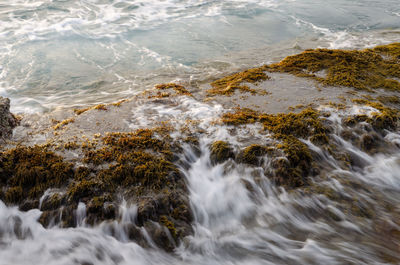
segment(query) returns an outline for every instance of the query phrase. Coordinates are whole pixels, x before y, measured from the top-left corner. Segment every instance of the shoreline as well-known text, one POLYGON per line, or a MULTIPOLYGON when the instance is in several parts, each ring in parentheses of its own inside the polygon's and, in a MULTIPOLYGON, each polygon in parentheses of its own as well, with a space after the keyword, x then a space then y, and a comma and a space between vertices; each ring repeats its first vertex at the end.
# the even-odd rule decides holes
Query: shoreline
MULTIPOLYGON (((328 172, 338 170, 356 172, 367 167, 369 159, 379 154, 390 156, 398 153, 399 141, 389 136, 398 132, 399 124, 400 62, 400 44, 396 43, 368 50, 351 52, 320 50, 310 50, 287 58, 279 63, 232 74, 198 87, 187 87, 173 83, 159 85, 136 96, 116 103, 95 105, 86 109, 56 111, 42 115, 24 115, 15 129, 12 138, 2 146, 0 179, 3 186, 0 197, 8 205, 18 205, 22 211, 38 209, 43 212, 39 220, 44 226, 77 227, 79 209, 84 209, 85 225, 97 225, 121 220, 120 205, 124 202, 137 207, 136 219, 123 229, 130 239, 145 247, 156 246, 171 252, 194 233, 193 226, 198 214, 191 204, 189 171, 193 166, 193 161, 207 154, 211 166, 220 165, 227 171, 243 167, 249 170, 261 170, 265 177, 243 178, 242 182, 247 193, 259 197, 257 184, 268 182, 278 194, 280 188, 296 194, 320 194, 337 204, 349 220, 360 223, 363 228, 364 220, 378 224, 382 221, 377 213, 392 213, 385 210, 387 201, 371 202, 360 197, 356 199, 344 199, 337 190, 319 184, 331 179, 328 172), (379 65, 365 75, 367 63, 379 65), (327 56, 316 62, 314 56, 327 56), (356 87, 342 86, 353 82, 356 87)), ((356 194, 372 187, 362 181, 331 176, 356 194)), ((370 232, 376 240, 399 241, 398 233, 384 233, 378 228, 370 232)), ((389 259, 400 260, 395 253, 396 244, 379 254, 382 260, 389 259)), ((330 224, 344 219, 339 213, 332 211, 326 216, 317 216, 330 224)), ((399 209, 393 210, 393 223, 399 209)))
MULTIPOLYGON (((288 56, 296 54, 307 49, 330 48, 337 44, 321 37, 321 39, 310 36, 304 36, 299 39, 297 38, 246 50, 232 51, 214 58, 200 58, 198 62, 192 65, 168 66, 166 65, 141 71, 142 70, 132 70, 128 67, 115 77, 109 73, 102 76, 96 76, 79 81, 69 80, 59 83, 61 76, 51 76, 52 83, 44 85, 44 90, 39 86, 32 87, 23 85, 12 86, 13 81, 4 80, 1 95, 10 98, 13 103, 10 109, 15 113, 47 113, 59 109, 81 108, 86 106, 109 103, 128 98, 147 89, 151 89, 156 84, 161 83, 176 82, 188 87, 202 87, 216 78, 222 77, 231 73, 243 71, 249 68, 277 62, 288 56), (67 89, 68 93, 63 93, 63 89, 67 89), (52 97, 46 97, 49 93, 52 97)), ((348 32, 351 41, 337 47, 346 49, 359 49, 370 48, 376 45, 390 43, 397 40, 400 30, 374 30, 366 32, 348 32), (373 38, 369 39, 372 34, 373 38)))

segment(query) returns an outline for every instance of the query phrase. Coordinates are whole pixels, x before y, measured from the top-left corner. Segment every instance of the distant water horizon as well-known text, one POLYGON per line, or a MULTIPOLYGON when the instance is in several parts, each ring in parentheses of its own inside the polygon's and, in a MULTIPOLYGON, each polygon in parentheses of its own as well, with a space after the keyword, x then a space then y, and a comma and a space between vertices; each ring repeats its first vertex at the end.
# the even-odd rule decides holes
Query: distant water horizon
POLYGON ((0 7, 0 95, 11 98, 13 112, 47 112, 59 107, 71 107, 110 102, 133 95, 158 83, 175 81, 182 82, 203 82, 221 74, 277 60, 307 48, 325 47, 330 48, 359 49, 392 42, 400 39, 400 6, 396 0, 375 1, 291 0, 212 1, 172 0, 162 1, 70 0, 66 1, 52 0, 3 0, 0 7))

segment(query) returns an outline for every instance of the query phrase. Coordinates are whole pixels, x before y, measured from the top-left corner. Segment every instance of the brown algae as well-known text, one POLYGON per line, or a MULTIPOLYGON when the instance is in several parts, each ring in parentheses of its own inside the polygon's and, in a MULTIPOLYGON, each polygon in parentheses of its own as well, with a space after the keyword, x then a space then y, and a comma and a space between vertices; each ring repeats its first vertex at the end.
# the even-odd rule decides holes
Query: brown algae
MULTIPOLYGON (((246 124, 258 122, 262 123, 265 129, 273 133, 273 137, 280 142, 275 146, 285 153, 288 163, 275 163, 275 171, 272 177, 277 184, 292 187, 299 187, 307 184, 307 178, 311 168, 312 156, 309 147, 297 138, 308 139, 320 145, 328 144, 327 129, 322 120, 319 112, 311 108, 308 108, 298 113, 289 113, 269 114, 259 113, 250 109, 238 109, 233 113, 227 113, 222 116, 222 121, 227 124, 234 125, 246 124)), ((266 147, 258 145, 251 145, 245 149, 242 155, 242 161, 250 164, 259 165, 258 157, 266 153, 268 149, 266 147)))
POLYGON ((226 95, 228 96, 233 94, 237 89, 241 92, 248 92, 252 94, 256 94, 258 90, 252 89, 247 85, 241 83, 248 82, 246 83, 256 84, 260 81, 267 80, 271 78, 265 74, 265 66, 261 67, 255 68, 250 69, 224 77, 215 81, 211 83, 212 88, 206 91, 209 95, 226 95))
POLYGON ((95 109, 98 110, 107 110, 107 109, 106 105, 102 104, 99 104, 94 106, 81 109, 74 109, 74 113, 77 115, 80 115, 85 112, 89 110, 95 109))
POLYGON ((360 50, 339 50, 321 49, 307 50, 302 53, 287 57, 280 62, 266 67, 268 71, 275 72, 282 72, 291 73, 303 77, 310 77, 326 85, 351 87, 364 90, 382 88, 390 90, 400 91, 400 82, 395 78, 400 78, 400 67, 399 58, 400 42, 387 45, 379 46, 372 49, 360 50))
POLYGON ((98 139, 102 141, 91 150, 84 150, 85 157, 77 163, 84 163, 75 169, 73 164, 49 150, 49 146, 19 147, 0 152, 0 182, 3 187, 0 198, 9 204, 25 205, 23 209, 38 208, 39 199, 47 189, 56 189, 64 191, 53 204, 51 196, 43 202, 45 206, 40 222, 47 226, 53 220, 60 223, 62 227, 76 225, 72 213, 80 201, 87 204, 87 223, 94 224, 106 219, 115 218, 119 193, 138 203, 145 202, 156 193, 159 201, 154 203, 164 204, 163 209, 151 206, 146 206, 145 211, 139 212, 138 217, 142 225, 149 220, 159 221, 167 227, 175 239, 187 234, 185 224, 191 222, 191 211, 185 196, 186 186, 180 171, 173 163, 177 158, 172 154, 180 149, 178 145, 173 143, 169 137, 169 128, 156 128, 152 129, 143 129, 128 133, 109 133, 98 139), (60 215, 61 208, 66 212, 60 215))
POLYGON ((18 147, 6 151, 0 154, 0 181, 3 186, 7 186, 5 202, 14 203, 20 202, 24 199, 38 199, 46 189, 60 187, 66 184, 69 178, 73 177, 73 164, 63 161, 63 158, 57 155, 43 147, 37 146, 33 147, 18 147))
POLYGON ((399 111, 385 106, 379 102, 374 102, 364 99, 352 99, 353 103, 369 106, 378 110, 377 112, 371 113, 371 118, 366 115, 357 115, 347 118, 346 122, 348 125, 355 124, 359 121, 363 121, 368 123, 372 125, 375 130, 380 131, 387 129, 393 130, 397 128, 397 124, 399 119, 399 111))
MULTIPOLYGON (((192 96, 192 94, 183 86, 178 84, 172 83, 168 83, 164 84, 159 84, 154 87, 159 90, 164 90, 173 89, 176 93, 177 95, 181 95, 192 96)), ((161 92, 161 95, 166 95, 168 94, 162 94, 161 92)), ((167 96, 163 96, 165 97, 167 96)))
POLYGON ((61 129, 70 123, 72 123, 76 120, 73 118, 68 118, 70 119, 66 119, 58 123, 54 126, 53 127, 54 130, 57 130, 61 129))
POLYGON ((234 153, 232 148, 228 142, 222 141, 216 141, 211 144, 210 149, 210 160, 214 163, 222 163, 229 159, 230 158, 234 158, 234 153))

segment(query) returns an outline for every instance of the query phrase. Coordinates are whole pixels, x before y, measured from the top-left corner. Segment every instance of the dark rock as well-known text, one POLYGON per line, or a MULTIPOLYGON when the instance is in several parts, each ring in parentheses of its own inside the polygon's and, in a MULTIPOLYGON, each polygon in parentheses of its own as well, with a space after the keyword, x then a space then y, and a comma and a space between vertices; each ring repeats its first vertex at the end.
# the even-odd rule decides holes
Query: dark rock
POLYGON ((39 204, 39 201, 37 200, 27 200, 23 202, 19 207, 20 210, 23 211, 27 211, 33 209, 38 208, 39 204))
POLYGON ((232 148, 228 142, 222 141, 216 141, 211 145, 210 150, 211 151, 210 155, 210 159, 213 165, 214 164, 222 163, 224 162, 230 158, 234 158, 234 153, 232 148))
POLYGON ((176 244, 173 237, 170 232, 166 227, 162 226, 157 223, 153 222, 147 222, 144 226, 146 230, 155 244, 163 249, 168 251, 172 251, 175 248, 176 244))
POLYGON ((18 122, 18 121, 10 111, 10 100, 7 98, 0 97, 0 141, 11 137, 12 133, 12 129, 17 126, 18 122))
POLYGON ((59 208, 60 207, 62 203, 62 199, 63 199, 61 195, 57 193, 56 193, 49 196, 43 200, 40 211, 41 210, 45 211, 54 210, 55 210, 59 208))
POLYGON ((379 146, 379 136, 375 133, 366 133, 362 135, 360 139, 360 146, 363 151, 370 153, 374 153, 374 149, 375 151, 379 146))
POLYGON ((60 211, 58 210, 49 210, 47 211, 43 211, 39 219, 39 221, 44 227, 48 227, 52 225, 56 224, 60 222, 60 211))

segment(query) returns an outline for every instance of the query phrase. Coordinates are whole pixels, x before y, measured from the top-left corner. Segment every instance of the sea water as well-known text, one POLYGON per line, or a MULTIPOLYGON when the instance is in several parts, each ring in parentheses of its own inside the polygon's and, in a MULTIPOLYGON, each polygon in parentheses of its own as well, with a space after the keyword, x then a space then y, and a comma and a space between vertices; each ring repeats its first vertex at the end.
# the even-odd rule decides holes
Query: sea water
POLYGON ((137 93, 158 83, 176 81, 194 84, 208 81, 222 73, 228 73, 244 68, 279 60, 289 54, 297 53, 306 48, 326 47, 331 48, 363 48, 400 40, 400 6, 398 0, 373 1, 369 0, 232 0, 226 1, 206 0, 13 0, 0 0, 0 95, 11 98, 13 112, 39 112, 50 111, 56 108, 87 105, 115 101, 137 93))

